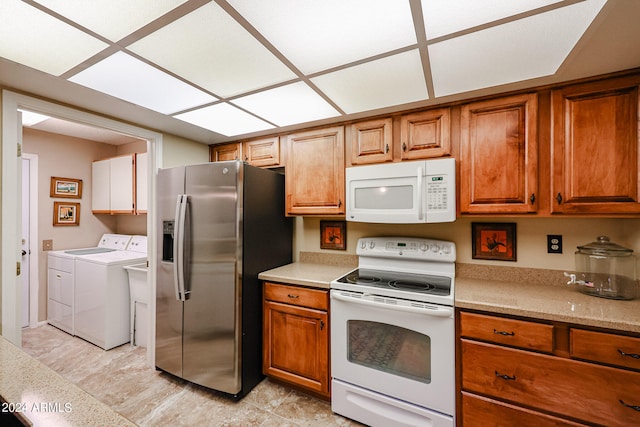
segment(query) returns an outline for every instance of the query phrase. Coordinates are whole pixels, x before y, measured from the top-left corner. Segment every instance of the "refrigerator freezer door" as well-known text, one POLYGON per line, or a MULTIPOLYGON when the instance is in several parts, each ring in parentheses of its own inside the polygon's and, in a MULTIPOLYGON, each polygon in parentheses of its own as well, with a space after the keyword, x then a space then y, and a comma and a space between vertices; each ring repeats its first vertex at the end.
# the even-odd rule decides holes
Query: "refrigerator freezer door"
POLYGON ((183 361, 183 378, 201 385, 230 394, 238 394, 241 390, 241 289, 239 276, 241 255, 241 244, 239 239, 242 199, 239 181, 243 165, 239 162, 227 162, 189 166, 186 170, 185 189, 188 199, 185 251, 189 251, 184 271, 189 278, 185 286, 189 294, 184 304, 183 361))
POLYGON ((157 232, 164 239, 159 239, 157 248, 158 260, 157 266, 156 311, 156 366, 161 369, 174 375, 182 377, 182 334, 183 302, 176 299, 176 287, 174 281, 174 259, 172 247, 167 249, 173 242, 174 227, 177 196, 185 192, 185 167, 180 167, 158 171, 157 188, 157 213, 158 217, 157 232))

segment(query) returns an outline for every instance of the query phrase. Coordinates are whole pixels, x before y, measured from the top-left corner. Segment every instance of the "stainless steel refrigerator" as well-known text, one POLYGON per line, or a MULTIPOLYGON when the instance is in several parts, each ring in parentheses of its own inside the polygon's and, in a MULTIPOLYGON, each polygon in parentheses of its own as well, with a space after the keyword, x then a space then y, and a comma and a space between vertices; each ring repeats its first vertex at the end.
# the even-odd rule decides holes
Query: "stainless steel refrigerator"
POLYGON ((284 213, 284 176, 278 173, 253 167, 238 161, 230 161, 195 165, 159 170, 157 183, 158 243, 156 314, 156 368, 192 382, 240 398, 262 380, 262 289, 257 277, 259 272, 292 262, 292 222, 284 213))

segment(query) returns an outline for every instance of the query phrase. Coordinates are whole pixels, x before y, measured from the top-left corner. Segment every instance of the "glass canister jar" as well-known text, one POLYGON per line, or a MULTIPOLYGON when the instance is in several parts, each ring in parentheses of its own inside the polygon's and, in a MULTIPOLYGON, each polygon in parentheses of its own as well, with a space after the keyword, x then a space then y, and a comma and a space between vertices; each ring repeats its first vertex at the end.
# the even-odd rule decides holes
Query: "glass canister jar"
POLYGON ((579 290, 584 293, 595 296, 614 299, 634 299, 638 293, 636 281, 636 259, 632 250, 611 242, 607 236, 598 236, 597 241, 578 247, 575 253, 576 283, 580 283, 579 290))

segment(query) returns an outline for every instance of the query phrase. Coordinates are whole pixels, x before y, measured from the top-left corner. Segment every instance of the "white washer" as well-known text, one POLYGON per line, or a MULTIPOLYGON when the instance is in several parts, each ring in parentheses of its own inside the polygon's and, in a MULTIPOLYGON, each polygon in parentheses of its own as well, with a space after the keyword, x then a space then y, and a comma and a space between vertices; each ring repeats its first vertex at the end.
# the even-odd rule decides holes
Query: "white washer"
POLYGON ((47 315, 48 323, 70 334, 75 336, 74 305, 75 273, 75 260, 82 257, 98 253, 103 253, 126 249, 131 239, 132 235, 104 234, 99 241, 96 247, 52 251, 48 253, 48 294, 47 315))
POLYGON ((75 328, 75 335, 107 350, 121 345, 130 341, 130 300, 128 276, 123 266, 144 262, 147 258, 147 241, 146 236, 133 236, 126 250, 89 255, 76 259, 75 266, 75 298, 74 302, 75 328))

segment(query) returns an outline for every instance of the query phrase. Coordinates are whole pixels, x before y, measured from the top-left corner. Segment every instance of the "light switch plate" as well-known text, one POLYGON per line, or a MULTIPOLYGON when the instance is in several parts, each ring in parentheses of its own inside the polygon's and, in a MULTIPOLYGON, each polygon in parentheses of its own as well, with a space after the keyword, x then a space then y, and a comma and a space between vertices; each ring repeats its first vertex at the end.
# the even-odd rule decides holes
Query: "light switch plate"
POLYGON ((45 251, 49 251, 53 250, 53 240, 51 239, 49 240, 43 240, 42 246, 42 250, 45 251))

